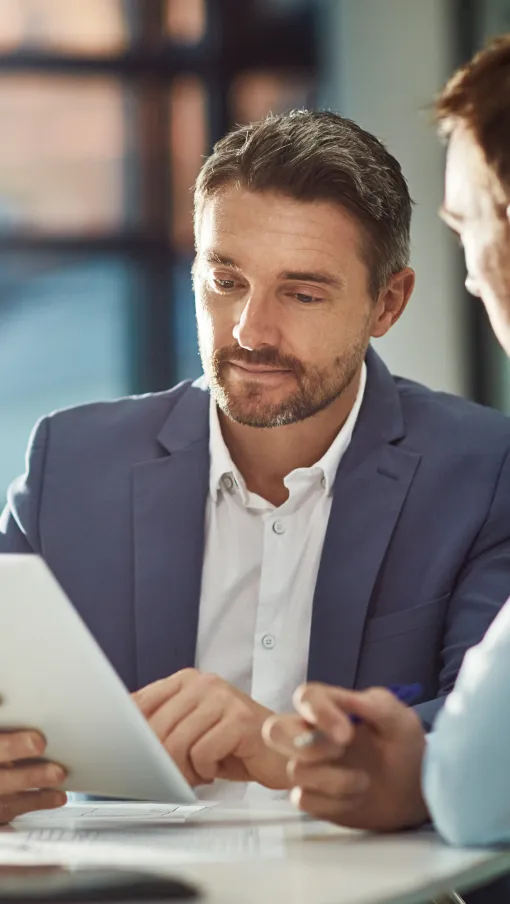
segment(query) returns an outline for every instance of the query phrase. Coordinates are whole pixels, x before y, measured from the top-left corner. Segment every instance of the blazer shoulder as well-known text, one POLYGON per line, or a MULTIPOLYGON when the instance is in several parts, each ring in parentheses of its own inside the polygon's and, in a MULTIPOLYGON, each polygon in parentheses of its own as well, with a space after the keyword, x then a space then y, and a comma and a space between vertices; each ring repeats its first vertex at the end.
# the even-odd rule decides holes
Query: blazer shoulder
POLYGON ((157 448, 157 437, 180 401, 187 407, 198 394, 204 392, 205 387, 199 382, 184 381, 170 389, 163 392, 129 396, 109 401, 94 402, 53 412, 47 417, 48 431, 53 446, 66 453, 79 449, 83 455, 84 450, 95 451, 103 448, 124 450, 127 457, 143 455, 157 448))
POLYGON ((48 416, 52 423, 58 422, 63 425, 76 424, 80 422, 86 422, 89 427, 95 423, 100 424, 104 423, 110 426, 126 423, 136 424, 155 418, 168 416, 176 405, 192 384, 188 379, 167 390, 160 392, 126 396, 109 400, 95 401, 52 411, 48 416))
POLYGON ((503 451, 510 448, 510 417, 496 410, 446 392, 432 390, 420 384, 397 376, 395 382, 401 404, 408 435, 422 435, 435 444, 441 441, 465 449, 470 448, 474 451, 503 451))

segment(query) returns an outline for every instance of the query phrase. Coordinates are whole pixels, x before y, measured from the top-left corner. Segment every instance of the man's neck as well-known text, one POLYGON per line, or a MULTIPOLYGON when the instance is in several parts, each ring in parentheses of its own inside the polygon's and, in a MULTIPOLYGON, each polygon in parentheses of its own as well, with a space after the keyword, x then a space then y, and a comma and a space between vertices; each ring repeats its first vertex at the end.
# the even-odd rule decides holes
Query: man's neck
POLYGON ((282 427, 270 428, 258 428, 246 426, 231 420, 220 411, 219 416, 223 437, 234 463, 242 475, 249 491, 259 495, 276 506, 283 504, 289 495, 283 479, 295 469, 310 467, 322 458, 333 442, 346 421, 354 405, 359 387, 361 370, 359 370, 343 394, 324 410, 305 420, 282 427))

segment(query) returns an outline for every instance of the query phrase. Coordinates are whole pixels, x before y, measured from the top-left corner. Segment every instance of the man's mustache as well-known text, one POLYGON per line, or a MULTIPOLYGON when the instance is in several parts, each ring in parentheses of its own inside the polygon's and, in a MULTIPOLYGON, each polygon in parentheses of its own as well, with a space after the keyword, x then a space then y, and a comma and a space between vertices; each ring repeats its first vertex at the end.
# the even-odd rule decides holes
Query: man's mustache
POLYGON ((243 348, 237 344, 219 349, 214 353, 213 358, 214 369, 218 372, 223 364, 237 361, 248 364, 272 367, 276 369, 287 370, 291 371, 298 376, 302 376, 306 371, 299 359, 292 356, 282 354, 277 348, 267 346, 260 349, 251 350, 243 348))

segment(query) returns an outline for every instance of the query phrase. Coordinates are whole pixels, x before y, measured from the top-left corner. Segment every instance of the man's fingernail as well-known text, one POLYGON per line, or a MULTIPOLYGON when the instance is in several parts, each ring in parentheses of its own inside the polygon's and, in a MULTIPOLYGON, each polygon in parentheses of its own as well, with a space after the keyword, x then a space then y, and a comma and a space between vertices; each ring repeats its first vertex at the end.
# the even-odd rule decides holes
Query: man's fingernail
POLYGON ((299 711, 304 720, 308 722, 312 725, 316 723, 316 717, 314 712, 310 704, 306 701, 300 703, 299 707, 299 711))
POLYGON ((291 802, 295 807, 299 808, 301 800, 302 794, 302 789, 299 787, 294 787, 291 792, 290 797, 291 802))
POLYGON ((52 806, 56 808, 64 805, 67 801, 67 796, 65 792, 55 792, 52 797, 52 806))
POLYGON ((65 776, 64 770, 59 766, 51 766, 46 770, 46 774, 49 781, 58 783, 64 780, 65 776))
POLYGON ((305 749, 313 745, 317 741, 321 739, 320 733, 313 731, 304 732, 293 739, 293 744, 296 749, 305 749))
POLYGON ((28 735, 27 738, 26 744, 28 751, 34 754, 38 754, 42 753, 44 749, 44 745, 40 737, 36 735, 28 735))

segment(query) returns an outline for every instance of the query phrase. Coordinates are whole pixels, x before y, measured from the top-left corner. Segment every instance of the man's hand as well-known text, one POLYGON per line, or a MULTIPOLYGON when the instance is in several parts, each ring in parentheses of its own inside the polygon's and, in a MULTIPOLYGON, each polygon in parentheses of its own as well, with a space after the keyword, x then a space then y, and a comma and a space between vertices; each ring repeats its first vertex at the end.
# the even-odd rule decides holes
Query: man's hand
POLYGON ((286 770, 286 758, 267 747, 262 738, 262 727, 271 712, 216 675, 206 674, 190 668, 149 685, 133 694, 133 698, 154 731, 176 763, 185 777, 192 786, 209 783, 218 778, 234 781, 255 781, 273 788, 289 788, 286 770))
POLYGON ((6 824, 16 817, 31 811, 54 808, 64 805, 67 799, 65 793, 54 789, 65 779, 65 772, 63 768, 54 763, 37 762, 37 758, 44 756, 46 742, 38 733, 31 731, 0 732, 0 824, 6 824))
POLYGON ((272 717, 265 724, 263 734, 268 746, 288 757, 288 776, 293 787, 292 798, 298 807, 314 816, 353 828, 388 831, 419 825, 429 817, 421 792, 421 767, 425 741, 422 725, 414 711, 401 703, 387 690, 376 688, 360 692, 350 691, 319 684, 310 684, 299 687, 294 696, 294 704, 299 715, 272 717), (317 730, 321 733, 311 745, 296 746, 295 739, 311 730, 317 730), (355 716, 363 721, 354 724, 349 716, 355 716))

